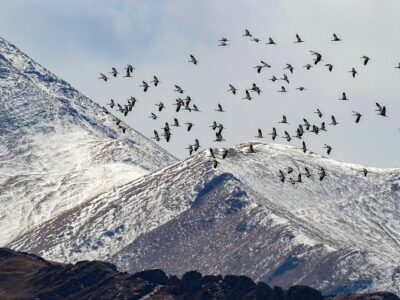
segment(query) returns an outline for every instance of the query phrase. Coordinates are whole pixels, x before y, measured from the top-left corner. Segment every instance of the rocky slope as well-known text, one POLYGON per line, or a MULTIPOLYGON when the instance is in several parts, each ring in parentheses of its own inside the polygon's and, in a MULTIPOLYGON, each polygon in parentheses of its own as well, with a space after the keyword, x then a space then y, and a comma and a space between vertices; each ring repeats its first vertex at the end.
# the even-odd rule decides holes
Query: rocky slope
POLYGON ((398 300, 399 298, 392 294, 383 292, 368 294, 355 294, 338 297, 333 296, 323 297, 318 291, 306 286, 294 286, 284 290, 276 286, 272 288, 262 282, 255 283, 249 278, 245 276, 233 276, 209 275, 203 276, 198 272, 194 271, 186 272, 180 280, 175 276, 167 276, 162 270, 149 270, 131 274, 118 272, 115 266, 101 261, 85 261, 67 265, 47 261, 37 256, 25 253, 17 252, 0 247, 0 298, 11 299, 116 299, 192 299, 267 300, 349 300, 354 299, 373 300, 398 300))

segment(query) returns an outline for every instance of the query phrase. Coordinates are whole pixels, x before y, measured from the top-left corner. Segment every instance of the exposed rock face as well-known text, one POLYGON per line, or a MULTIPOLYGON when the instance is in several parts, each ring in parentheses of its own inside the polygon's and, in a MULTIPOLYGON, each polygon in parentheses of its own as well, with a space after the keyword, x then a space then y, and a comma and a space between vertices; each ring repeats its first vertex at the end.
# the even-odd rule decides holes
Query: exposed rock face
POLYGON ((339 297, 323 297, 319 291, 306 286, 294 286, 285 291, 278 287, 271 288, 263 282, 256 283, 248 277, 228 275, 224 277, 211 275, 205 276, 196 271, 186 272, 180 280, 175 276, 168 276, 162 271, 157 269, 139 272, 132 275, 125 273, 118 272, 115 266, 109 263, 98 261, 82 261, 75 264, 61 264, 47 261, 35 255, 14 251, 4 248, 0 248, 0 298, 11 299, 116 299, 140 299, 144 297, 148 299, 182 299, 205 300, 209 299, 234 300, 320 300, 328 299, 343 300, 400 300, 395 295, 388 293, 381 293, 343 296, 339 297))

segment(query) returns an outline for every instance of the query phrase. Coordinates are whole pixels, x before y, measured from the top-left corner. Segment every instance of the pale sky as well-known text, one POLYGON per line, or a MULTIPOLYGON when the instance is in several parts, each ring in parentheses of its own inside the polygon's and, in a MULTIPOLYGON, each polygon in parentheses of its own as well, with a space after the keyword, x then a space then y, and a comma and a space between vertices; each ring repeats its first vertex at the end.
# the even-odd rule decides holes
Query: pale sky
MULTIPOLYGON (((151 138, 154 129, 160 131, 166 121, 171 123, 176 116, 182 124, 188 120, 194 123, 193 131, 187 132, 185 128, 173 128, 171 143, 159 142, 162 146, 182 159, 188 155, 186 147, 198 137, 202 147, 228 147, 243 142, 256 139, 257 128, 262 128, 265 142, 273 142, 268 134, 274 126, 280 135, 275 142, 286 143, 282 136, 285 129, 294 136, 298 124, 305 118, 319 126, 322 120, 330 124, 330 116, 334 115, 340 124, 335 127, 327 125, 328 131, 320 134, 306 133, 304 138, 310 150, 325 155, 324 143, 333 147, 330 157, 343 161, 381 167, 400 167, 400 70, 394 68, 400 61, 399 16, 400 0, 338 0, 212 1, 124 1, 0 0, 0 35, 93 100, 104 106, 112 98, 123 105, 131 95, 138 99, 136 107, 126 118, 114 112, 133 128, 151 138), (179 95, 173 91, 175 83, 180 85, 202 112, 198 113, 182 111, 176 115, 173 104, 179 95), (128 62, 136 67, 132 78, 111 79, 106 83, 98 79, 100 72, 108 73, 114 65, 121 73, 128 62), (225 143, 213 142, 216 134, 208 127, 215 120, 227 127, 223 132, 225 143), (251 101, 243 100, 245 88, 250 88, 253 82, 260 86, 262 93, 251 101), (322 53, 324 61, 308 71, 301 67, 313 61, 309 49, 322 53), (151 81, 154 74, 162 81, 158 87, 151 87, 145 94, 139 86, 142 80, 151 81), (376 116, 375 101, 386 105, 389 118, 376 116), (258 74, 254 68, 262 59, 273 67, 258 74), (258 44, 242 36, 246 27, 262 41, 258 44), (291 81, 288 86, 281 81, 273 83, 267 79, 275 75, 280 79, 285 72, 291 81), (228 37, 230 46, 218 47, 218 41, 222 36, 228 37), (353 110, 364 114, 359 124, 354 123, 353 110), (229 82, 239 89, 237 96, 227 92, 229 82), (158 114, 156 105, 160 100, 166 104, 166 110, 158 114), (337 101, 343 91, 347 93, 350 102, 337 101), (191 53, 200 61, 196 66, 188 62, 191 53), (295 67, 293 76, 284 68, 287 62, 295 67), (365 54, 372 60, 364 67, 360 58, 365 54), (287 116, 289 125, 278 124, 283 113, 287 116), (354 66, 359 73, 354 80, 348 72, 354 66), (297 32, 305 42, 301 44, 293 44, 297 32), (267 38, 272 37, 278 45, 274 46, 265 45, 267 38), (343 40, 337 43, 330 41, 334 32, 343 40), (321 121, 315 113, 317 107, 325 114, 321 121), (216 112, 217 103, 221 103, 226 113, 216 112), (285 85, 289 93, 277 93, 281 85, 285 85), (332 63, 335 67, 331 74, 324 63, 332 63), (160 118, 155 121, 148 117, 154 111, 160 118), (308 90, 301 92, 294 89, 302 85, 308 90)), ((301 147, 301 141, 293 139, 291 144, 301 147)))

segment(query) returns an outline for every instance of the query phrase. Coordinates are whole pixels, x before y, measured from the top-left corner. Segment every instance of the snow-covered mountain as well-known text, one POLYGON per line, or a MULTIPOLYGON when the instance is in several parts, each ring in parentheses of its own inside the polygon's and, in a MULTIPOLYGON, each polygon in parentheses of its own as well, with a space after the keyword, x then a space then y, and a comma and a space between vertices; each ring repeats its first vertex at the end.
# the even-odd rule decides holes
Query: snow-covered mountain
POLYGON ((114 262, 122 270, 133 272, 144 269, 161 268, 170 273, 180 275, 190 269, 197 269, 203 273, 244 274, 256 280, 287 287, 296 284, 305 284, 331 294, 368 290, 390 290, 400 295, 400 169, 367 168, 369 172, 366 178, 362 172, 363 166, 342 163, 291 147, 253 142, 255 153, 248 153, 248 142, 231 148, 226 159, 222 159, 219 148, 214 150, 220 164, 215 170, 207 150, 180 162, 163 149, 127 126, 125 135, 116 125, 114 117, 39 65, 6 41, 0 40, 0 245, 42 255, 47 259, 68 262, 98 259, 114 262), (299 173, 304 173, 306 166, 311 172, 310 178, 303 175, 302 182, 295 182, 299 173), (318 173, 323 166, 327 176, 320 182, 318 173), (286 181, 282 183, 279 178, 279 169, 286 173, 286 181))
POLYGON ((101 107, 81 94, 67 83, 48 71, 5 40, 0 38, 0 219, 0 245, 4 245, 28 228, 53 217, 62 211, 73 207, 100 193, 112 190, 114 186, 121 185, 147 173, 168 165, 176 161, 173 156, 122 122, 127 129, 124 135, 115 123, 115 117, 105 113, 101 107))
POLYGON ((227 158, 222 160, 218 149, 214 150, 220 162, 218 168, 214 169, 208 150, 97 196, 33 228, 7 246, 12 248, 37 253, 49 259, 68 261, 87 259, 102 259, 114 262, 120 269, 132 272, 144 269, 159 267, 172 274, 181 274, 190 269, 197 269, 204 273, 244 274, 254 279, 286 287, 295 284, 306 284, 328 293, 340 293, 365 290, 389 290, 400 294, 400 170, 370 168, 367 177, 362 172, 363 166, 342 163, 310 153, 305 154, 298 148, 253 142, 255 153, 248 153, 248 144, 241 144, 231 149, 227 158), (311 172, 311 179, 303 175, 302 183, 291 184, 288 180, 291 175, 296 180, 298 172, 303 174, 306 166, 311 172), (279 169, 286 173, 287 179, 283 184, 278 177, 279 169), (320 182, 318 173, 323 166, 327 176, 320 182), (293 168, 293 173, 287 174, 287 167, 293 168))

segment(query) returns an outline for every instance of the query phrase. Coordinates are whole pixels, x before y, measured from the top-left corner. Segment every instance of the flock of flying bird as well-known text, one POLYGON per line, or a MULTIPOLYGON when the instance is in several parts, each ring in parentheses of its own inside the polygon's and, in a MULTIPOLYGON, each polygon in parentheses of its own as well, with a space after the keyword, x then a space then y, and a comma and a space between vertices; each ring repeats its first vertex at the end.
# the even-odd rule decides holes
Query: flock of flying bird
MULTIPOLYGON (((294 137, 301 140, 305 132, 313 133, 317 135, 323 131, 327 131, 326 123, 322 121, 320 125, 310 124, 305 117, 303 123, 299 124, 294 137)), ((190 112, 201 112, 193 102, 190 96, 186 96, 185 98, 177 97, 174 104, 176 113, 182 110, 186 110, 190 112)), ((107 105, 112 109, 116 107, 118 111, 126 117, 134 107, 137 101, 135 97, 130 97, 125 104, 121 105, 112 99, 107 105)), ((180 127, 180 121, 175 117, 171 125, 166 121, 161 134, 155 129, 153 139, 160 141, 162 135, 168 143, 171 139, 171 127, 180 127)), ((215 121, 209 126, 215 133, 215 142, 220 142, 225 141, 222 135, 224 129, 224 125, 215 121)), ((313 58, 313 62, 303 66, 307 71, 323 61, 323 56, 319 52, 309 50, 313 58)), ((243 100, 253 100, 253 93, 260 95, 261 91, 260 87, 253 83, 251 88, 245 90, 243 100)), ((149 82, 143 81, 141 85, 143 92, 147 92, 150 87, 157 87, 161 82, 157 76, 153 76, 153 80, 149 82)), ((305 168, 304 173, 299 173, 296 181, 292 176, 287 180, 293 184, 302 182, 302 174, 308 178, 312 176, 309 169, 305 168)), ((379 116, 387 117, 386 106, 376 102, 376 111, 379 116)), ((187 146, 190 156, 201 147, 198 139, 195 139, 194 144, 187 146)), ((271 65, 261 60, 260 64, 254 67, 257 73, 261 73, 264 68, 271 68, 271 65)), ((279 79, 274 75, 269 79, 273 82, 281 80, 290 85, 290 79, 286 73, 279 79)), ((261 40, 253 36, 247 28, 243 36, 258 44, 261 40)), ((128 64, 125 69, 125 73, 124 77, 128 78, 132 76, 134 69, 133 65, 128 64)), ((213 160, 213 165, 216 169, 219 163, 212 148, 209 148, 209 155, 213 160)), ((356 111, 352 111, 355 118, 355 123, 359 123, 363 115, 356 111)), ((229 46, 227 38, 223 37, 219 40, 218 46, 229 46)), ((234 85, 228 84, 229 89, 227 90, 236 96, 238 90, 234 85)), ((180 96, 185 92, 179 85, 175 85, 174 91, 180 96)), ((162 101, 155 105, 158 107, 158 113, 160 113, 165 109, 165 105, 162 101)), ((323 180, 326 175, 325 169, 321 167, 319 173, 319 180, 323 180)), ((195 56, 191 54, 189 62, 196 66, 199 62, 195 56)), ((121 120, 116 118, 115 123, 125 134, 126 128, 121 125, 121 120)), ((226 148, 222 148, 221 157, 223 160, 228 156, 229 152, 226 148)), ((281 181, 285 182, 286 176, 284 171, 280 170, 278 176, 281 181)), ((286 64, 285 70, 293 74, 295 68, 290 64, 286 64)), ((371 59, 368 56, 364 55, 361 58, 365 67, 371 59)), ((339 124, 336 120, 335 116, 331 115, 331 121, 328 125, 335 126, 339 124)), ((283 138, 290 142, 292 138, 288 131, 284 131, 283 138)), ((338 100, 343 101, 350 101, 345 92, 343 92, 338 100)), ((119 73, 114 66, 109 74, 113 77, 117 77, 119 73)), ((278 135, 275 126, 270 134, 274 141, 278 135)), ((349 72, 354 79, 357 75, 358 71, 353 67, 349 72)), ((99 79, 107 82, 110 78, 101 72, 99 79)), ((195 124, 186 121, 186 130, 190 131, 195 124)), ((264 138, 262 130, 258 127, 256 138, 264 138)), ((333 148, 332 146, 325 144, 326 152, 329 156, 333 148)), ((305 43, 297 33, 294 43, 305 43)), ((342 40, 334 33, 331 42, 339 42, 342 40)), ((270 36, 266 44, 272 46, 277 45, 270 36)), ((222 105, 218 103, 215 111, 220 112, 224 112, 222 105)), ((279 124, 289 124, 285 114, 279 124)), ((249 143, 248 153, 254 153, 253 143, 249 143)), ((308 150, 305 141, 302 141, 302 150, 304 153, 308 150)), ((317 108, 315 112, 319 118, 323 118, 323 113, 317 108)), ((329 72, 333 71, 334 65, 327 63, 326 66, 329 72)), ((156 120, 158 117, 156 113, 151 111, 150 118, 156 120)), ((287 93, 286 87, 282 85, 278 92, 287 93)), ((286 174, 292 174, 294 169, 290 167, 286 170, 286 174)), ((368 170, 364 168, 361 172, 367 177, 368 170)), ((302 91, 307 90, 303 87, 298 87, 297 90, 302 91)), ((108 114, 107 108, 103 107, 104 112, 108 114)), ((400 62, 395 68, 400 69, 400 62)))

